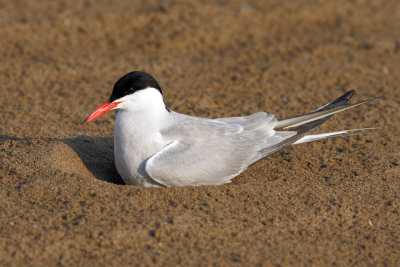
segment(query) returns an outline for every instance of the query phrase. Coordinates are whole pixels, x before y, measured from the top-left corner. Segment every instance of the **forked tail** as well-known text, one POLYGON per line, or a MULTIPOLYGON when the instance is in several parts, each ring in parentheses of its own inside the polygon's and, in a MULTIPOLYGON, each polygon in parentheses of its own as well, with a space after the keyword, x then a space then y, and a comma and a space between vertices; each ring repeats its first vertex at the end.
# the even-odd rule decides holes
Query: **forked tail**
POLYGON ((347 104, 348 100, 354 95, 354 91, 352 90, 333 101, 323 106, 312 112, 307 114, 284 118, 279 118, 274 130, 278 132, 296 132, 296 134, 280 142, 259 151, 259 155, 258 159, 268 156, 290 145, 314 141, 330 137, 339 136, 347 134, 356 131, 367 130, 371 130, 376 128, 370 128, 346 130, 313 135, 307 135, 312 131, 321 125, 333 115, 339 112, 364 104, 377 98, 373 98, 354 104, 347 104))
POLYGON ((347 104, 348 100, 354 95, 354 90, 352 90, 333 101, 325 105, 310 113, 296 116, 278 119, 278 122, 274 129, 277 131, 296 131, 298 135, 294 136, 297 140, 292 143, 297 144, 314 141, 330 137, 345 135, 356 131, 367 130, 372 130, 377 128, 368 128, 344 130, 314 135, 306 135, 321 125, 333 115, 342 111, 359 106, 377 99, 377 97, 373 98, 354 104, 347 104))

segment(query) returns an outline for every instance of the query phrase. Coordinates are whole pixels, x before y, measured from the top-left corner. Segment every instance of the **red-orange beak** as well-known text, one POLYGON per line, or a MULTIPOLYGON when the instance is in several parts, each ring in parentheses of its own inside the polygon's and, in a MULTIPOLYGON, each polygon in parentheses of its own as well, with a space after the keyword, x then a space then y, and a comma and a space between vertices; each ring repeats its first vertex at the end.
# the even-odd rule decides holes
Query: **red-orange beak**
POLYGON ((107 101, 100 106, 85 119, 81 124, 82 126, 87 123, 99 117, 109 111, 118 106, 118 104, 123 103, 121 102, 115 102, 109 103, 109 101, 107 101))

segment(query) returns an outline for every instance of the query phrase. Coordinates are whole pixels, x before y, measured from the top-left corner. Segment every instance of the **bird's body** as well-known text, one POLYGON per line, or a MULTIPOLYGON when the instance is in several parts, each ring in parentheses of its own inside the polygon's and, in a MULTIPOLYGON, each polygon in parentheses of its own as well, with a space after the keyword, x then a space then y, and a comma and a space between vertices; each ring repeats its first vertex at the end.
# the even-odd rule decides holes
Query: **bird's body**
POLYGON ((245 117, 240 117, 209 119, 190 116, 174 112, 166 108, 159 85, 150 75, 142 72, 132 72, 121 78, 116 84, 110 99, 87 118, 84 123, 88 122, 101 115, 111 109, 119 109, 115 122, 114 137, 114 151, 116 168, 126 184, 147 186, 217 185, 227 183, 251 164, 291 144, 307 142, 345 133, 348 131, 342 131, 317 135, 308 135, 308 133, 320 125, 335 113, 359 105, 365 102, 352 105, 346 104, 354 92, 350 92, 309 114, 283 119, 261 112, 245 117))

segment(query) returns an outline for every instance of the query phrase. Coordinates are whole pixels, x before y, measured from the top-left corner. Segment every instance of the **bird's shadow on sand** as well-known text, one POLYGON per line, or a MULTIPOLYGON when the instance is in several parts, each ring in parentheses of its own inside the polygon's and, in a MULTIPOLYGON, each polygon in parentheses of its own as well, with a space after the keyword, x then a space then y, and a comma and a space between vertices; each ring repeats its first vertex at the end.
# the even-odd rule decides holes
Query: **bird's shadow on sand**
POLYGON ((97 179, 108 182, 116 184, 124 184, 115 167, 114 160, 113 142, 113 138, 105 137, 92 137, 84 135, 80 135, 73 138, 67 139, 63 139, 62 141, 75 151, 82 161, 86 167, 97 179))
MULTIPOLYGON (((116 184, 124 184, 115 167, 114 161, 113 138, 105 137, 92 137, 84 135, 80 135, 73 138, 65 139, 49 138, 39 139, 51 142, 62 142, 72 148, 77 155, 82 161, 85 166, 97 179, 116 184)), ((19 141, 29 140, 38 138, 23 138, 2 134, 0 134, 0 143, 2 143, 10 140, 19 141)))
POLYGON ((20 138, 13 136, 6 135, 2 134, 0 134, 0 143, 1 143, 8 140, 20 140, 20 138))

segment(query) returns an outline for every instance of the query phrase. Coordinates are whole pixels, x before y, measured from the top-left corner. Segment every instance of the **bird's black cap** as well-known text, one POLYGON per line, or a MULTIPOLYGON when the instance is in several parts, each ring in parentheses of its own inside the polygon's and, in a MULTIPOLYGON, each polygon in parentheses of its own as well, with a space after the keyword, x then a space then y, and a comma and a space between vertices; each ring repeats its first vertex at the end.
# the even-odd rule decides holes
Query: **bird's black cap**
POLYGON ((114 101, 127 95, 133 94, 134 92, 150 87, 157 89, 162 94, 161 88, 155 79, 149 74, 144 72, 138 71, 134 71, 125 75, 118 80, 115 84, 111 95, 109 99, 109 103, 114 101))

